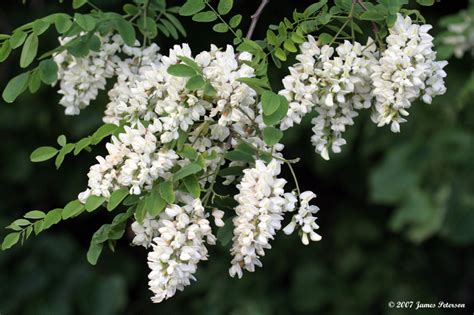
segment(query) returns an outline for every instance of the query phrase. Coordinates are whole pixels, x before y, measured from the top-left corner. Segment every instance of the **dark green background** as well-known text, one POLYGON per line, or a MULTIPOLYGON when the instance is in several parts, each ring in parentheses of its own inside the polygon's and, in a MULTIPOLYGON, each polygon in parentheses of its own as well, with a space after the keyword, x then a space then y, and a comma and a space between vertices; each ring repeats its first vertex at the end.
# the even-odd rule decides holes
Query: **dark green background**
MULTIPOLYGON (((472 314, 474 305, 474 110, 471 101, 474 95, 472 58, 466 56, 461 60, 451 59, 447 69, 448 93, 430 105, 414 103, 408 123, 402 125, 402 134, 392 134, 388 128, 377 128, 371 123, 368 113, 363 113, 347 133, 348 145, 343 147, 343 152, 327 162, 315 154, 310 143, 311 129, 309 117, 301 126, 290 131, 285 138, 287 158, 303 157, 296 168, 303 190, 314 190, 318 195, 321 242, 303 246, 297 237, 279 234, 263 261, 264 267, 238 281, 227 276, 230 258, 227 248, 211 248, 210 260, 201 264, 197 275, 198 281, 168 301, 155 305, 148 300, 146 250, 128 246, 132 236, 128 235, 118 243, 116 254, 105 251, 96 268, 87 264, 85 255, 92 233, 102 224, 111 220, 109 213, 97 212, 61 224, 9 251, 0 253, 0 311, 2 315, 27 314, 333 314, 472 314), (466 310, 435 310, 423 311, 393 310, 386 305, 390 301, 409 301, 466 303, 466 310)), ((105 94, 78 117, 64 117, 55 89, 43 87, 36 95, 25 94, 13 104, 0 103, 0 188, 0 225, 4 226, 27 210, 36 209, 46 210, 62 206, 83 190, 87 182, 86 174, 96 155, 104 152, 96 148, 93 154, 81 153, 77 159, 68 158, 58 172, 52 162, 33 164, 29 162, 29 153, 39 145, 55 145, 55 138, 64 132, 72 142, 88 134, 99 125, 106 98, 105 94)), ((69 3, 60 5, 55 1, 27 1, 26 5, 12 0, 0 2, 0 33, 7 33, 30 20, 50 13, 70 10, 69 3)), ((212 44, 226 45, 229 36, 212 33, 209 25, 192 23, 189 18, 182 18, 188 32, 187 41, 196 53, 212 44)), ((294 7, 304 8, 310 1, 273 0, 264 12, 255 36, 259 38, 264 34, 265 26, 291 14, 294 7)), ((429 22, 436 26, 440 18, 466 7, 467 1, 445 1, 423 11, 429 22)), ((18 51, 0 66, 0 89, 17 72, 19 56, 18 51)), ((240 0, 234 10, 249 17, 259 2, 240 0)), ((97 0, 96 4, 111 10, 120 10, 122 1, 97 0)), ((41 42, 40 50, 51 48, 56 44, 55 33, 49 30, 46 42, 41 42)), ((182 42, 159 37, 158 42, 164 54, 172 44, 182 42)), ((271 69, 272 80, 278 85, 285 70, 271 69)))

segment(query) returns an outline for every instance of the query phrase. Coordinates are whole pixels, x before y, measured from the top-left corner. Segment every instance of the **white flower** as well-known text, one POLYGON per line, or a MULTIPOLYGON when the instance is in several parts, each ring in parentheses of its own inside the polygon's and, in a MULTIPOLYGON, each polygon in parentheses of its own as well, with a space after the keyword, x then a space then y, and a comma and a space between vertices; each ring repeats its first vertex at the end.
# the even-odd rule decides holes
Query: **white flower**
POLYGON ((225 224, 223 220, 222 220, 224 215, 224 211, 217 209, 213 209, 212 211, 212 215, 214 218, 215 225, 218 227, 222 227, 226 225, 225 224))
POLYGON ((320 211, 318 207, 313 205, 309 205, 310 201, 317 196, 313 192, 309 191, 306 191, 300 194, 299 202, 300 206, 297 212, 292 218, 291 222, 283 229, 284 233, 288 235, 294 232, 295 228, 299 227, 303 245, 309 245, 309 240, 316 241, 321 240, 321 236, 314 231, 320 228, 319 227, 316 222, 317 218, 313 215, 320 211))
POLYGON ((313 130, 314 134, 311 139, 316 151, 325 159, 329 159, 329 149, 338 154, 341 150, 340 146, 347 142, 341 137, 347 126, 354 123, 353 118, 357 116, 357 109, 371 107, 371 86, 370 69, 372 64, 376 62, 375 53, 375 46, 370 39, 366 46, 346 41, 335 49, 327 45, 319 48, 318 44, 312 36, 308 36, 308 41, 300 45, 301 52, 297 57, 298 63, 289 68, 290 74, 283 79, 284 89, 279 93, 286 97, 289 102, 289 109, 287 115, 283 120, 280 127, 283 130, 300 123, 302 118, 314 109, 319 115, 312 120, 314 125, 313 130))
POLYGON ((401 123, 406 122, 404 116, 408 116, 408 110, 413 102, 421 96, 424 102, 431 103, 433 96, 444 94, 446 90, 443 79, 447 75, 442 68, 448 63, 444 61, 435 61, 436 53, 433 49, 433 38, 428 33, 432 25, 421 25, 413 24, 410 17, 403 18, 399 13, 396 22, 389 30, 390 34, 386 39, 388 46, 382 53, 378 63, 372 66, 372 76, 374 88, 373 92, 376 99, 375 107, 371 118, 379 127, 390 123, 392 132, 399 132, 401 123))
POLYGON ((174 204, 167 207, 158 220, 159 228, 159 236, 155 237, 151 245, 153 250, 148 254, 148 264, 151 270, 149 277, 149 283, 150 289, 154 294, 151 301, 158 303, 173 296, 177 290, 182 290, 195 279, 194 274, 200 261, 207 260, 208 252, 205 246, 206 242, 211 245, 215 244, 215 238, 212 234, 209 222, 205 217, 204 209, 199 198, 193 200, 188 197, 184 206, 174 204))
POLYGON ((276 178, 280 174, 281 162, 274 158, 267 166, 262 160, 257 160, 254 168, 244 170, 244 175, 241 182, 237 187, 240 193, 234 197, 239 205, 235 208, 236 216, 233 220, 234 228, 233 244, 231 249, 231 253, 233 257, 229 271, 233 278, 236 274, 240 279, 243 273, 242 268, 251 272, 255 271, 255 266, 261 266, 260 257, 264 255, 264 250, 271 248, 269 242, 281 227, 281 222, 283 218, 283 212, 292 207, 286 203, 291 200, 284 197, 284 192, 283 188, 286 182, 284 179, 276 178))
POLYGON ((135 245, 142 246, 146 248, 150 246, 153 239, 154 238, 159 235, 160 222, 158 220, 151 217, 148 214, 143 220, 142 224, 136 221, 131 224, 131 228, 135 235, 134 239, 131 241, 135 245))

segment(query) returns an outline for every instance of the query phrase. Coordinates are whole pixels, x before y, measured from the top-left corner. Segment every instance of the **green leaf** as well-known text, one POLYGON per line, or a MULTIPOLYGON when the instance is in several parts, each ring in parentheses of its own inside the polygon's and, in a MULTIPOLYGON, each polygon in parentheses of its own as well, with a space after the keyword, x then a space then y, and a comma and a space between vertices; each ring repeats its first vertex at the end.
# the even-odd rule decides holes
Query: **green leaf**
POLYGON ((283 136, 283 132, 280 130, 276 128, 272 127, 266 127, 263 131, 263 139, 266 144, 270 146, 272 146, 276 144, 280 141, 283 136))
POLYGON ((361 14, 360 17, 361 20, 376 21, 382 21, 385 19, 386 15, 383 11, 377 10, 370 10, 361 14))
POLYGON ((104 203, 105 199, 103 196, 100 196, 90 195, 85 204, 85 209, 89 212, 91 212, 95 210, 99 207, 104 203))
POLYGON ((194 160, 197 158, 198 154, 196 150, 191 146, 189 145, 184 145, 183 148, 178 154, 183 157, 190 160, 194 160))
POLYGON ((140 200, 137 205, 135 211, 135 218, 141 225, 146 215, 145 200, 146 199, 140 199, 140 200))
POLYGON ((4 41, 1 47, 0 48, 0 62, 2 62, 7 59, 11 52, 11 46, 10 41, 4 41))
POLYGON ((99 257, 100 257, 103 247, 103 243, 96 243, 92 241, 91 241, 87 254, 87 261, 92 265, 96 265, 99 257))
POLYGON ((150 195, 146 197, 145 202, 145 206, 146 210, 152 217, 156 217, 165 209, 166 205, 166 201, 160 196, 159 192, 156 189, 151 191, 150 195))
POLYGON ((281 99, 277 94, 271 91, 264 91, 261 98, 262 103, 263 113, 266 115, 270 115, 272 114, 279 108, 281 99))
POLYGON ((219 176, 223 177, 228 176, 238 176, 242 175, 243 171, 245 168, 241 166, 230 166, 219 171, 219 176))
POLYGON ((66 155, 70 153, 74 148, 74 144, 70 143, 68 144, 66 144, 59 152, 59 153, 56 158, 55 163, 56 168, 59 169, 63 162, 66 155))
POLYGON ((136 39, 136 35, 135 30, 132 24, 129 22, 121 18, 122 19, 116 19, 114 22, 116 28, 123 40, 126 45, 130 46, 134 46, 136 39))
POLYGON ((181 22, 173 15, 166 12, 164 13, 166 17, 174 26, 182 35, 182 36, 186 37, 187 35, 186 31, 183 26, 181 22))
POLYGON ((96 25, 96 20, 90 15, 85 15, 77 13, 75 13, 74 17, 76 22, 80 27, 86 31, 93 31, 96 25))
POLYGON ((291 39, 288 39, 284 41, 284 47, 287 51, 292 52, 297 52, 297 49, 294 43, 291 39))
POLYGON ((58 209, 60 208, 49 211, 48 213, 47 213, 43 221, 42 229, 44 230, 49 228, 53 225, 56 224, 61 221, 62 216, 61 211, 62 213, 62 209, 58 209))
POLYGON ((217 19, 217 15, 212 11, 203 11, 205 12, 200 12, 193 16, 192 19, 193 21, 200 22, 212 22, 216 20, 217 19))
POLYGON ((58 14, 55 20, 55 27, 58 33, 61 34, 62 34, 68 31, 71 27, 73 23, 69 15, 60 13, 62 14, 58 14))
POLYGON ((184 56, 180 55, 182 56, 178 56, 178 59, 195 70, 197 74, 201 72, 201 68, 200 67, 195 61, 188 57, 184 56))
POLYGON ((192 77, 191 77, 186 84, 186 88, 189 90, 194 91, 198 90, 204 87, 206 83, 204 79, 203 79, 201 75, 196 75, 192 77))
POLYGON ((24 219, 19 219, 15 220, 12 224, 12 225, 21 226, 27 226, 31 224, 32 223, 28 220, 24 219))
POLYGON ((44 146, 38 148, 32 152, 30 156, 30 160, 33 162, 40 162, 48 160, 54 157, 58 152, 56 148, 48 146, 44 146))
POLYGON ((180 77, 191 77, 195 75, 196 75, 196 71, 192 68, 191 67, 184 64, 176 64, 168 67, 167 72, 172 75, 180 77))
POLYGON ((195 14, 199 12, 205 8, 205 5, 203 0, 189 0, 179 9, 179 14, 183 16, 190 16, 195 14))
POLYGON ((231 10, 233 6, 233 0, 220 0, 217 9, 219 14, 224 15, 228 14, 231 10))
POLYGON ((324 45, 328 44, 333 40, 333 36, 327 33, 321 33, 318 38, 320 45, 324 45))
POLYGON ((194 198, 198 198, 200 196, 201 190, 200 185, 195 175, 191 175, 184 178, 183 177, 183 182, 185 186, 188 191, 194 198))
POLYGON ((275 50, 274 54, 276 57, 282 61, 286 61, 287 59, 286 53, 279 47, 275 50))
POLYGON ((2 96, 5 101, 5 102, 10 103, 14 102, 17 97, 27 88, 30 74, 30 72, 25 72, 16 76, 9 81, 4 91, 3 92, 2 96))
POLYGON ((130 192, 126 189, 122 188, 113 192, 110 197, 107 206, 107 210, 110 211, 114 210, 125 198, 128 194, 130 192))
POLYGON ((242 18, 242 15, 239 14, 234 16, 230 19, 229 24, 232 28, 236 28, 241 22, 242 18))
POLYGON ((73 0, 72 7, 73 5, 73 9, 77 9, 81 7, 88 2, 86 1, 88 0, 73 0))
POLYGON ((80 153, 80 152, 91 144, 91 137, 87 137, 80 140, 75 144, 74 155, 76 155, 80 153))
POLYGON ((24 42, 27 36, 27 33, 21 30, 18 30, 13 33, 9 40, 10 44, 12 49, 15 49, 21 46, 24 42))
POLYGON ((172 23, 165 19, 160 19, 161 23, 163 24, 170 34, 174 39, 178 39, 179 36, 177 31, 175 27, 174 27, 172 23))
POLYGON ((93 133, 91 141, 92 144, 97 144, 102 141, 105 137, 112 135, 118 128, 118 126, 114 124, 103 124, 98 130, 93 133))
POLYGON ((30 93, 36 93, 39 89, 41 85, 40 71, 37 70, 39 69, 33 69, 35 70, 31 71, 28 86, 30 93))
POLYGON ((50 24, 40 19, 34 21, 32 27, 33 33, 39 36, 45 32, 49 28, 50 24))
POLYGON ((242 151, 237 150, 233 150, 226 153, 225 158, 231 161, 242 161, 250 163, 254 163, 254 159, 252 155, 242 151))
POLYGON ((263 115, 263 119, 264 123, 268 126, 271 126, 276 124, 282 120, 286 115, 288 110, 288 102, 285 97, 279 95, 280 99, 280 105, 279 107, 273 114, 269 115, 263 115))
POLYGON ((277 46, 278 44, 278 39, 276 35, 271 29, 267 30, 266 37, 268 43, 272 45, 277 46))
POLYGON ((124 12, 130 15, 135 15, 139 13, 140 11, 140 10, 136 5, 130 4, 125 4, 123 7, 124 12))
POLYGON ((199 165, 195 163, 191 163, 182 167, 180 170, 175 173, 173 177, 173 181, 177 181, 183 178, 193 174, 197 173, 202 170, 202 167, 199 165))
POLYGON ((308 6, 303 13, 305 17, 308 17, 312 15, 321 9, 327 2, 327 0, 321 0, 308 6))
POLYGON ((58 135, 57 142, 58 144, 63 147, 67 142, 67 139, 65 135, 60 135, 59 137, 58 135))
POLYGON ((44 83, 49 85, 54 83, 57 81, 58 67, 56 63, 53 59, 48 59, 40 62, 39 67, 41 79, 44 83))
POLYGON ((66 205, 63 210, 62 215, 63 220, 70 219, 68 218, 74 217, 81 213, 84 209, 84 205, 78 200, 74 200, 66 204, 66 205))
POLYGON ((24 215, 25 218, 30 219, 41 219, 45 217, 45 213, 42 211, 37 210, 33 210, 28 212, 24 215))
POLYGON ((159 191, 161 196, 168 204, 172 204, 175 200, 175 196, 173 188, 173 183, 168 181, 164 181, 166 182, 161 182, 159 185, 159 191))
POLYGON ((6 235, 3 241, 2 246, 2 250, 5 250, 10 248, 14 245, 19 241, 20 233, 16 232, 6 235))
POLYGON ((228 26, 224 23, 218 23, 213 26, 213 30, 216 32, 220 33, 224 33, 228 31, 228 26))
POLYGON ((20 58, 20 65, 23 69, 24 68, 30 65, 36 56, 37 55, 38 47, 38 38, 36 34, 33 33, 28 36, 22 49, 22 50, 20 58))

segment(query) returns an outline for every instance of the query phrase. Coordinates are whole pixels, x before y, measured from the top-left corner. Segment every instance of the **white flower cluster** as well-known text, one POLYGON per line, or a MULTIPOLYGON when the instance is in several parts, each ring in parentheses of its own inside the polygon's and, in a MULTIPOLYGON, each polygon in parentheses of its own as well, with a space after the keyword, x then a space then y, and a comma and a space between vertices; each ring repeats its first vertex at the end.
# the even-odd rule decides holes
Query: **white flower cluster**
POLYGON ((433 37, 428 34, 432 25, 421 25, 413 24, 410 18, 398 15, 395 25, 389 29, 390 34, 387 38, 387 49, 383 51, 378 62, 373 68, 372 78, 374 86, 375 110, 371 118, 379 127, 390 123, 392 132, 400 132, 400 123, 407 121, 401 116, 407 116, 412 102, 420 98, 426 103, 431 103, 433 96, 444 94, 446 90, 443 79, 446 75, 443 69, 448 61, 435 61, 436 53, 433 49, 433 37))
MULTIPOLYGON (((270 241, 281 227, 284 213, 293 211, 297 200, 293 193, 284 193, 284 187, 286 180, 277 177, 281 170, 281 162, 275 159, 266 165, 263 161, 257 160, 254 168, 245 169, 243 178, 237 186, 239 192, 234 198, 239 203, 235 209, 236 215, 233 220, 234 227, 233 244, 230 252, 233 257, 229 271, 232 278, 236 275, 241 279, 244 269, 253 273, 255 266, 263 266, 259 258, 265 255, 265 249, 271 249, 270 241)), ((297 223, 304 222, 314 228, 314 219, 307 219, 307 212, 315 213, 313 207, 308 205, 310 198, 304 198, 301 208, 299 215, 303 218, 297 223)), ((309 233, 315 233, 304 226, 303 230, 309 233)), ((311 234, 311 240, 319 240, 311 234)))
POLYGON ((216 239, 211 230, 210 224, 206 217, 205 211, 200 199, 193 199, 187 195, 181 195, 179 199, 183 206, 175 204, 168 205, 158 219, 145 219, 143 226, 136 222, 132 224, 132 228, 137 234, 133 242, 138 245, 153 247, 148 256, 148 264, 151 270, 149 277, 150 290, 154 293, 153 302, 158 303, 173 296, 177 290, 181 291, 195 279, 194 274, 200 261, 207 260, 208 252, 205 243, 214 246, 216 239))
POLYGON ((169 179, 172 175, 169 171, 176 163, 178 156, 173 150, 157 146, 158 142, 154 134, 159 128, 155 125, 150 125, 145 128, 140 122, 135 128, 125 127, 124 133, 119 134, 118 137, 112 136, 111 142, 106 144, 108 155, 104 157, 98 156, 97 159, 99 163, 92 166, 88 174, 88 189, 79 195, 79 199, 84 203, 90 195, 102 196, 109 198, 112 192, 124 187, 129 188, 131 194, 140 195, 143 189, 150 190, 154 182, 157 178, 169 179))
MULTIPOLYGON (((212 45, 210 52, 202 52, 193 59, 188 45, 176 46, 170 50, 170 54, 159 61, 150 60, 136 71, 128 71, 130 66, 121 67, 116 85, 109 92, 110 102, 107 107, 104 119, 107 123, 126 124, 125 131, 106 145, 109 153, 106 157, 97 157, 99 163, 91 167, 89 174, 89 187, 79 198, 83 201, 91 194, 108 198, 113 191, 122 188, 128 188, 131 194, 138 194, 150 189, 153 182, 158 178, 168 179, 170 175, 169 170, 176 165, 182 166, 190 162, 179 158, 175 151, 166 147, 179 138, 180 133, 184 132, 188 134, 186 142, 200 152, 222 152, 225 146, 238 144, 235 139, 228 139, 232 131, 238 138, 246 138, 255 143, 255 132, 251 127, 258 111, 255 90, 236 80, 241 77, 252 77, 254 69, 242 62, 251 58, 249 54, 240 54, 237 58, 232 47, 228 46, 224 52, 212 45), (192 59, 202 70, 202 75, 216 91, 214 98, 204 97, 203 90, 193 91, 186 88, 187 78, 175 76, 168 73, 169 66, 181 63, 180 58, 192 59)), ((223 162, 222 159, 206 160, 206 169, 214 169, 223 162)), ((144 51, 141 55, 151 56, 144 51)))
POLYGON ((435 61, 436 53, 433 49, 433 39, 427 32, 432 26, 413 24, 409 17, 403 18, 399 13, 396 23, 390 30, 390 34, 387 38, 387 48, 382 52, 377 52, 373 42, 370 38, 366 46, 346 41, 335 49, 327 45, 320 47, 312 36, 308 36, 308 41, 300 45, 300 53, 297 57, 298 63, 290 68, 290 74, 283 79, 284 89, 279 93, 289 100, 289 109, 287 117, 282 121, 280 128, 284 130, 301 122, 302 117, 314 110, 319 114, 313 119, 313 135, 311 139, 317 152, 325 159, 329 159, 329 150, 338 154, 346 141, 342 136, 347 126, 354 123, 353 118, 358 115, 357 110, 365 108, 373 108, 372 120, 379 126, 390 124, 392 131, 398 132, 400 123, 406 121, 401 116, 409 115, 407 110, 415 100, 421 97, 426 103, 430 103, 433 96, 444 94, 446 90, 443 79, 446 75, 442 68, 448 63, 444 61, 435 61))
POLYGON ((314 231, 320 228, 319 227, 316 222, 317 217, 313 216, 320 210, 317 206, 309 204, 311 200, 317 196, 313 192, 309 191, 304 191, 299 197, 299 202, 300 206, 297 212, 293 217, 290 223, 283 229, 284 233, 289 235, 293 233, 296 227, 299 227, 301 231, 302 242, 305 246, 309 244, 309 239, 313 241, 317 241, 321 240, 321 236, 314 231))
MULTIPOLYGON (((133 73, 134 66, 143 60, 144 64, 150 64, 150 60, 158 60, 158 46, 155 44, 150 45, 147 49, 143 50, 137 47, 129 47, 125 45, 122 39, 119 35, 107 35, 103 36, 98 36, 100 43, 100 49, 97 51, 91 50, 86 57, 75 57, 66 50, 54 55, 53 60, 58 64, 58 79, 60 87, 58 93, 63 95, 59 103, 64 106, 66 115, 77 115, 83 109, 89 105, 91 101, 95 100, 99 91, 104 89, 106 85, 107 79, 111 78, 116 75, 124 76, 133 73), (128 58, 122 60, 119 56, 121 53, 128 58)), ((60 44, 65 45, 76 37, 67 37, 65 38, 59 38, 60 44)), ((140 46, 137 41, 136 46, 140 46)))

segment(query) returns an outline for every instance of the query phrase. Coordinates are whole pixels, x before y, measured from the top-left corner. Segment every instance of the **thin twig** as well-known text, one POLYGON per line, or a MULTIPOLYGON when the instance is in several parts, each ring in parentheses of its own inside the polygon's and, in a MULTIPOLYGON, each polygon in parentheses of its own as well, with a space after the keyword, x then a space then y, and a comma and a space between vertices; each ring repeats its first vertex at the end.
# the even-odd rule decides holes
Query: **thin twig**
POLYGON ((262 13, 262 12, 265 7, 269 2, 269 0, 262 0, 259 6, 256 11, 251 17, 251 24, 247 33, 246 38, 249 39, 251 38, 255 29, 259 18, 262 13))
MULTIPOLYGON (((366 5, 360 0, 353 0, 353 3, 357 3, 366 11, 368 11, 368 9, 366 5)), ((371 24, 372 22, 372 29, 374 33, 378 33, 379 31, 379 29, 376 23, 372 21, 371 24)))

